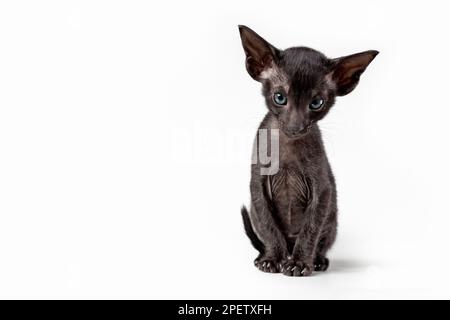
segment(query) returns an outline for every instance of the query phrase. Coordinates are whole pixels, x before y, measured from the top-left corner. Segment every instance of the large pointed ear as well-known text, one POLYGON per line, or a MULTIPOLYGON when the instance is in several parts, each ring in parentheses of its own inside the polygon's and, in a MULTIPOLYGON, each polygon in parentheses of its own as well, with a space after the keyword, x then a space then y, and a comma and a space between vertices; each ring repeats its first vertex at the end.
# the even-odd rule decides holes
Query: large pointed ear
POLYGON ((339 58, 333 60, 335 65, 332 72, 332 79, 335 84, 337 88, 337 95, 342 96, 346 95, 352 91, 355 88, 359 81, 360 76, 365 70, 372 60, 378 55, 378 51, 373 50, 363 52, 339 58))
POLYGON ((260 80, 264 78, 263 72, 268 70, 273 67, 279 54, 279 50, 274 47, 252 30, 245 26, 239 25, 239 30, 242 43, 246 56, 246 68, 251 77, 256 80, 260 80))

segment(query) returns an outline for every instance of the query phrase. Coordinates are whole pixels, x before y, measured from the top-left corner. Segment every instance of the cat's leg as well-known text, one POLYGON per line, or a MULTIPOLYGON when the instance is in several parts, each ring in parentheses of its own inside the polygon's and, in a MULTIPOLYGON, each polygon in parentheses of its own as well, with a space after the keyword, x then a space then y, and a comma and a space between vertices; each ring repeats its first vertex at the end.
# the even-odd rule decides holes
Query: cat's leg
POLYGON ((317 246, 316 251, 314 262, 314 271, 326 271, 329 266, 329 259, 325 256, 333 244, 336 238, 337 230, 337 212, 336 199, 334 196, 334 201, 332 198, 330 213, 327 217, 326 223, 322 228, 322 232, 317 246))
POLYGON ((314 271, 325 271, 328 269, 329 265, 329 260, 326 256, 326 254, 329 249, 334 241, 336 234, 335 230, 334 233, 330 233, 325 235, 320 239, 317 247, 317 251, 314 260, 314 271))
POLYGON ((264 188, 266 182, 267 176, 263 176, 253 173, 251 183, 251 196, 252 200, 250 214, 252 226, 258 237, 264 245, 264 250, 255 260, 255 266, 262 271, 276 273, 274 272, 279 272, 281 265, 284 264, 288 255, 286 240, 277 223, 271 210, 270 200, 268 198, 264 188))
POLYGON ((320 194, 317 198, 312 198, 305 212, 305 220, 301 228, 298 236, 290 259, 283 265, 282 270, 283 274, 290 276, 310 276, 314 269, 314 261, 316 257, 317 249, 324 225, 330 212, 331 191, 327 189, 320 194))

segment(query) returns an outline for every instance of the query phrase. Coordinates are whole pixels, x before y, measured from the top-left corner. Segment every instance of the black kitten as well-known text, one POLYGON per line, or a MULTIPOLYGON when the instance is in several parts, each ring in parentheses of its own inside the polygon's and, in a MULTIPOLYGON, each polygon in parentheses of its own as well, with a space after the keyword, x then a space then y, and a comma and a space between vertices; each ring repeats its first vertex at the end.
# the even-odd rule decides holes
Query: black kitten
MULTIPOLYGON (((239 26, 240 35, 246 56, 246 68, 252 78, 262 83, 264 96, 269 110, 259 128, 277 134, 271 144, 278 143, 278 152, 276 169, 267 174, 263 171, 265 167, 259 160, 252 164, 250 216, 244 206, 242 212, 245 229, 253 245, 260 253, 254 264, 262 271, 275 273, 279 272, 291 276, 308 276, 314 271, 323 271, 327 269, 329 262, 325 255, 335 240, 337 227, 337 209, 335 181, 326 155, 317 121, 323 118, 334 104, 336 96, 342 96, 351 92, 356 86, 362 73, 379 52, 369 51, 335 59, 329 59, 320 52, 304 47, 295 47, 284 50, 275 48, 248 27, 239 26)), ((255 144, 254 155, 260 152, 261 145, 255 144)))

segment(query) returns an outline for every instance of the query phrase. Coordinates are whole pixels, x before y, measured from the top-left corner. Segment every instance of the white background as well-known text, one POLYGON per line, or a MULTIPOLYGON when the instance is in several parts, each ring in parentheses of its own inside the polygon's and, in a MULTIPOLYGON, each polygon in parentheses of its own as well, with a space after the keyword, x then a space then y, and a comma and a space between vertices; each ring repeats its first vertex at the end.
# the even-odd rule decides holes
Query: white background
POLYGON ((448 144, 450 107, 448 101, 450 61, 448 6, 446 1, 254 1, 3 1, 0 5, 0 298, 254 298, 275 299, 348 298, 450 298, 449 213, 450 152, 448 144), (307 278, 292 278, 258 272, 252 263, 257 254, 243 233, 239 206, 249 202, 250 152, 256 128, 266 112, 258 83, 247 76, 237 25, 246 24, 279 48, 300 45, 314 47, 332 58, 374 48, 381 52, 365 72, 355 92, 339 99, 333 111, 321 122, 326 148, 337 179, 340 215, 338 239, 330 255, 330 271, 307 278))

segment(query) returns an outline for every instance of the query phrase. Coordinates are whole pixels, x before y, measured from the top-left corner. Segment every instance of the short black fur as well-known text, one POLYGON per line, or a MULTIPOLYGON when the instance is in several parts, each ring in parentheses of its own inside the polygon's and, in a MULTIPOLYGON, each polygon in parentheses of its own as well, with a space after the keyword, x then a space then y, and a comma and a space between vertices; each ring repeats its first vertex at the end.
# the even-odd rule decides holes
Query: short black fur
POLYGON ((269 111, 258 129, 279 130, 279 169, 271 175, 261 174, 262 165, 258 163, 252 164, 250 214, 244 206, 241 211, 246 232, 253 245, 260 253, 254 264, 262 271, 274 273, 280 272, 289 276, 308 276, 314 271, 324 271, 328 268, 329 262, 326 255, 336 238, 337 226, 337 206, 335 181, 325 151, 317 122, 327 114, 335 102, 335 97, 349 94, 358 84, 360 76, 379 52, 373 50, 331 60, 318 51, 304 47, 295 47, 280 51, 247 27, 239 26, 242 43, 246 56, 246 68, 252 78, 262 83, 264 97, 269 111), (277 102, 276 96, 283 98, 281 103, 277 102))

